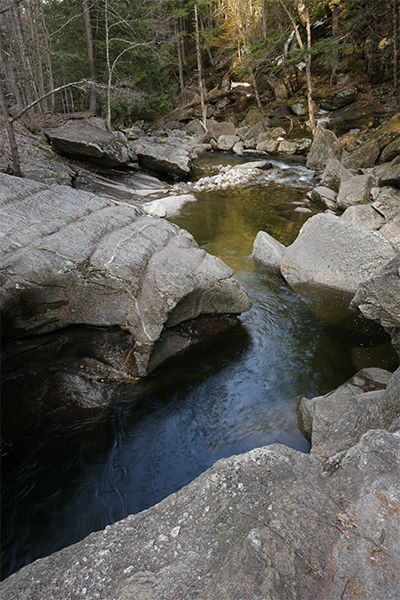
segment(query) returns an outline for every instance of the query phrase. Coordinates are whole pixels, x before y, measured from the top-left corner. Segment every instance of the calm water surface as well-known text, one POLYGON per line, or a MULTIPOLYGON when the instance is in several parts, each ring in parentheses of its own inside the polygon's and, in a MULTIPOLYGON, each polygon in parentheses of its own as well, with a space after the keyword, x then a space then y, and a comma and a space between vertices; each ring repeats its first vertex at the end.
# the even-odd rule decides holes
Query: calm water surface
MULTIPOLYGON (((197 194, 197 202, 187 204, 173 221, 190 231, 202 247, 221 258, 235 270, 235 276, 248 290, 254 302, 252 310, 242 316, 240 324, 227 334, 178 358, 171 360, 139 387, 125 389, 125 402, 103 411, 76 412, 70 408, 62 409, 31 426, 4 448, 2 460, 2 578, 28 563, 81 539, 90 533, 126 516, 152 506, 191 481, 220 458, 243 452, 258 446, 279 442, 305 452, 310 448, 296 427, 294 398, 301 393, 310 396, 327 393, 355 373, 350 354, 354 345, 367 343, 351 334, 322 324, 279 277, 256 268, 250 256, 254 239, 259 229, 264 229, 286 244, 292 243, 305 216, 293 211, 293 203, 302 199, 311 184, 312 173, 300 166, 275 163, 258 184, 241 190, 197 194)), ((205 163, 199 160, 198 174, 202 176, 205 163)))

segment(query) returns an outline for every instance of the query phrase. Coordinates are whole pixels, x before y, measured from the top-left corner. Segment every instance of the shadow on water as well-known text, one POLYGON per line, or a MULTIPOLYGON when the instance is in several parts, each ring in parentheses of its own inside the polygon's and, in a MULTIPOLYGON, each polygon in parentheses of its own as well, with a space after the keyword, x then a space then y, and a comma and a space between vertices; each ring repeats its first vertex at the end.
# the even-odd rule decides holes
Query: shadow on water
POLYGON ((2 460, 2 578, 7 576, 25 564, 75 542, 117 520, 152 506, 191 481, 220 458, 247 451, 255 447, 278 442, 307 453, 309 447, 297 428, 295 417, 296 396, 303 394, 311 397, 334 389, 354 373, 352 358, 355 345, 371 346, 384 340, 355 340, 355 334, 323 324, 279 276, 256 268, 250 256, 256 233, 262 228, 288 245, 296 236, 300 225, 295 212, 292 221, 275 208, 284 202, 295 202, 305 194, 303 187, 265 182, 245 189, 198 195, 198 201, 187 205, 173 221, 190 231, 202 247, 221 258, 235 270, 237 279, 246 287, 253 299, 253 307, 231 331, 165 363, 149 378, 137 386, 126 387, 123 393, 124 402, 102 411, 77 412, 69 407, 47 416, 25 430, 4 448, 2 460))

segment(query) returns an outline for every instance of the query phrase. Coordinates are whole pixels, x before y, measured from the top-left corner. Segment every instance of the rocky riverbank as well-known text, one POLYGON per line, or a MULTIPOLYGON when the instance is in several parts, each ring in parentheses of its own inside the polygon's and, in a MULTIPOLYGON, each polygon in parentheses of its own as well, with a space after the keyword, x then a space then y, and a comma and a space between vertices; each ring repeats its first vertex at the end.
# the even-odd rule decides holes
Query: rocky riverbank
POLYGON ((3 596, 15 600, 90 598, 106 598, 110 600, 164 598, 173 600, 177 598, 240 599, 251 593, 252 597, 286 600, 304 597, 325 599, 353 597, 397 599, 400 587, 399 521, 400 436, 399 405, 400 369, 393 375, 380 369, 369 369, 360 373, 335 394, 311 401, 301 400, 299 407, 305 429, 313 442, 312 452, 307 455, 276 444, 221 460, 189 485, 148 510, 129 517, 89 536, 81 542, 23 568, 0 585, 3 596))
MULTIPOLYGON (((248 596, 273 599, 379 597, 391 600, 399 598, 400 425, 400 368, 394 374, 378 368, 364 369, 333 393, 317 398, 299 398, 298 421, 312 447, 309 455, 276 444, 217 462, 209 471, 156 506, 90 535, 83 541, 21 569, 0 585, 3 596, 11 599, 130 598, 177 598, 240 599, 248 596)), ((141 347, 160 334, 149 313, 149 322, 142 320, 147 308, 141 283, 134 294, 123 294, 129 249, 117 256, 124 232, 140 225, 138 254, 146 255, 145 266, 161 260, 153 282, 159 291, 153 310, 164 310, 161 329, 186 324, 189 315, 209 314, 198 308, 211 302, 203 280, 217 268, 213 287, 225 284, 239 296, 234 310, 220 310, 224 315, 246 310, 250 303, 243 290, 238 290, 226 268, 207 257, 207 270, 194 242, 161 219, 150 219, 138 206, 91 195, 86 201, 97 207, 73 219, 69 225, 74 239, 78 233, 83 244, 78 256, 71 256, 75 246, 62 228, 33 240, 28 237, 41 228, 29 226, 23 233, 26 239, 13 239, 13 257, 7 271, 14 273, 8 289, 9 324, 16 330, 25 322, 37 332, 68 322, 77 306, 104 317, 100 325, 109 325, 108 300, 103 311, 84 300, 87 286, 121 294, 129 304, 119 313, 128 337, 143 331, 138 362, 132 345, 111 338, 107 352, 123 346, 125 351, 109 365, 135 363, 131 376, 138 376, 138 363, 147 370, 151 361, 141 347), (73 286, 66 280, 67 298, 45 298, 46 311, 21 312, 13 299, 26 291, 28 267, 35 276, 35 290, 44 276, 53 281, 55 271, 74 273, 73 286), (117 228, 101 234, 111 243, 92 246, 85 223, 101 211, 108 211, 117 228), (196 264, 194 280, 177 279, 176 262, 168 260, 171 248, 183 248, 185 265, 188 251, 196 264), (143 224, 162 230, 166 242, 148 256, 146 252, 155 239, 143 234, 143 224), (166 269, 174 286, 173 303, 169 291, 166 295, 167 308, 160 301, 166 269), (134 315, 139 301, 141 308, 133 324, 126 321, 126 314, 134 315), (41 259, 52 254, 55 266, 41 259), (177 288, 186 292, 177 296, 177 288)), ((343 155, 344 142, 321 130, 309 152, 307 162, 322 173, 320 184, 310 195, 328 211, 308 219, 295 243, 287 249, 262 233, 256 238, 254 257, 266 267, 279 269, 292 287, 311 301, 313 287, 330 288, 363 317, 376 320, 389 332, 394 348, 400 353, 399 163, 394 145, 400 134, 395 123, 392 133, 364 141, 343 155)), ((48 186, 30 183, 31 191, 7 196, 12 206, 37 197, 50 199, 48 186)), ((98 387, 102 387, 105 371, 94 373, 100 364, 85 363, 98 387)), ((69 190, 69 206, 78 197, 69 190)), ((20 222, 15 221, 15 231, 21 236, 20 222)), ((187 331, 180 331, 179 340, 186 340, 187 331)), ((52 214, 62 214, 64 202, 52 214)))

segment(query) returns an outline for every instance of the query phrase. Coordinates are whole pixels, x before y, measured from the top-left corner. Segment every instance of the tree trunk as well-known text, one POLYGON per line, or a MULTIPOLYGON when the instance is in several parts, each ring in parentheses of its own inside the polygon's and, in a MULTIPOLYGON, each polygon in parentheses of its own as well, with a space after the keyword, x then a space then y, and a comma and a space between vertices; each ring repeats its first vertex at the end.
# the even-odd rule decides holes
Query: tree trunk
MULTIPOLYGON (((206 45, 206 49, 209 59, 211 65, 214 66, 214 60, 212 56, 211 52, 208 46, 209 45, 206 45)), ((200 16, 200 22, 202 31, 204 32, 205 30, 203 19, 200 16)))
POLYGON ((108 14, 108 0, 105 0, 105 8, 104 6, 105 14, 105 24, 106 46, 106 59, 108 75, 107 94, 107 106, 106 125, 109 132, 111 132, 111 93, 112 75, 112 71, 110 59, 109 25, 108 14))
MULTIPOLYGON (((44 33, 44 37, 46 50, 46 61, 48 73, 50 91, 54 89, 54 81, 51 60, 50 41, 50 37, 47 28, 45 20, 45 16, 42 2, 40 2, 42 25, 44 33)), ((51 109, 54 114, 55 111, 55 96, 53 93, 51 96, 51 109)))
MULTIPOLYGON (((15 21, 18 40, 19 47, 25 82, 25 90, 28 103, 30 105, 33 101, 33 96, 29 61, 23 32, 18 0, 13 0, 13 10, 15 21)), ((34 116, 33 109, 28 113, 32 129, 34 125, 34 116)))
POLYGON ((200 96, 201 100, 202 116, 202 123, 205 131, 207 131, 207 122, 206 113, 205 98, 203 82, 202 73, 202 65, 200 45, 200 41, 198 17, 197 3, 194 7, 195 15, 195 20, 196 46, 197 59, 198 71, 198 77, 200 96))
POLYGON ((261 26, 261 33, 262 37, 266 38, 267 36, 267 8, 266 4, 267 0, 262 0, 262 5, 261 26))
MULTIPOLYGON (((9 116, 6 102, 3 90, 1 79, 0 80, 0 107, 4 117, 8 136, 10 144, 12 156, 13 166, 13 175, 20 177, 22 176, 19 159, 17 146, 15 138, 13 126, 9 116)), ((0 62, 1 60, 1 54, 0 56, 0 62)))
POLYGON ((332 84, 336 81, 338 68, 339 58, 338 40, 337 40, 339 33, 339 0, 334 0, 332 4, 332 36, 333 40, 332 59, 332 68, 331 72, 330 83, 332 84))
MULTIPOLYGON (((3 59, 3 63, 5 68, 5 76, 11 88, 11 90, 14 95, 17 105, 18 111, 21 110, 24 104, 15 74, 13 62, 6 51, 3 39, 0 30, 0 53, 3 59)), ((1 25, 1 18, 0 23, 1 25)))
POLYGON ((177 49, 178 59, 179 77, 181 93, 182 103, 183 107, 186 103, 186 97, 184 79, 183 65, 182 54, 180 34, 179 27, 179 22, 175 22, 174 26, 175 32, 176 37, 177 35, 177 49))
POLYGON ((311 64, 311 32, 310 19, 307 0, 304 0, 305 8, 306 27, 307 33, 307 48, 309 52, 306 56, 306 76, 307 80, 308 100, 308 105, 310 125, 313 135, 314 135, 316 127, 314 112, 314 108, 312 96, 311 64))
POLYGON ((261 101, 259 94, 257 85, 256 80, 253 69, 250 66, 250 71, 253 88, 256 99, 257 106, 261 114, 264 115, 264 113, 261 101))
MULTIPOLYGON (((31 5, 31 12, 32 16, 31 21, 32 54, 34 59, 33 61, 35 78, 37 83, 37 97, 43 97, 45 94, 45 87, 42 55, 40 54, 42 46, 41 37, 39 30, 39 20, 37 0, 32 0, 31 5)), ((47 98, 43 102, 38 105, 41 113, 48 111, 47 102, 47 98)))
MULTIPOLYGON (((306 70, 308 105, 310 126, 313 134, 315 133, 316 125, 314 114, 314 108, 312 98, 311 62, 311 53, 308 51, 305 57, 306 70)), ((307 50, 311 51, 311 30, 308 6, 305 0, 301 0, 297 5, 301 7, 303 20, 305 20, 307 33, 307 50)), ((301 50, 304 50, 304 44, 302 40, 296 23, 294 19, 283 2, 283 0, 278 1, 288 16, 294 30, 298 44, 301 50)))
MULTIPOLYGON (((88 0, 83 0, 84 17, 86 34, 87 49, 89 64, 90 78, 94 84, 95 81, 95 66, 93 44, 93 39, 92 28, 91 24, 89 3, 88 0)), ((96 112, 96 107, 97 103, 96 92, 94 85, 92 85, 90 91, 90 111, 94 113, 96 112)))
POLYGON ((398 46, 399 24, 399 19, 398 0, 392 0, 393 18, 393 78, 394 96, 396 100, 397 108, 398 110, 400 105, 400 100, 398 76, 398 46))

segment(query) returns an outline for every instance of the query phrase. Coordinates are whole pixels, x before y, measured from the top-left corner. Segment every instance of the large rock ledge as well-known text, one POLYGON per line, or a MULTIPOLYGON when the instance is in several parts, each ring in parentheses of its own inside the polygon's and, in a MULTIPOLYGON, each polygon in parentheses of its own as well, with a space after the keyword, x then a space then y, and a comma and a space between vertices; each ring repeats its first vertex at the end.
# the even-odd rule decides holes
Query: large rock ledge
POLYGON ((305 598, 325 599, 353 597, 395 599, 399 598, 400 580, 399 514, 400 506, 400 436, 382 430, 367 431, 348 451, 327 459, 301 453, 280 445, 272 445, 220 461, 189 485, 148 510, 129 517, 87 537, 83 541, 23 568, 0 585, 2 597, 12 600, 54 600, 71 600, 77 598, 120 600, 178 599, 239 600, 246 597, 282 600, 305 598))
MULTIPOLYGON (((33 370, 40 349, 56 371, 59 357, 69 360, 69 386, 77 384, 75 398, 81 396, 91 406, 105 402, 108 392, 102 382, 109 380, 130 381, 147 375, 166 358, 236 323, 236 315, 251 308, 251 301, 247 293, 232 277, 233 271, 220 260, 200 249, 190 234, 165 220, 151 217, 135 206, 62 186, 51 186, 0 174, 1 230, 0 294, 4 351, 3 375, 12 387, 12 380, 33 370), (81 329, 93 328, 83 340, 81 329)), ((60 380, 60 368, 55 379, 60 380)))

